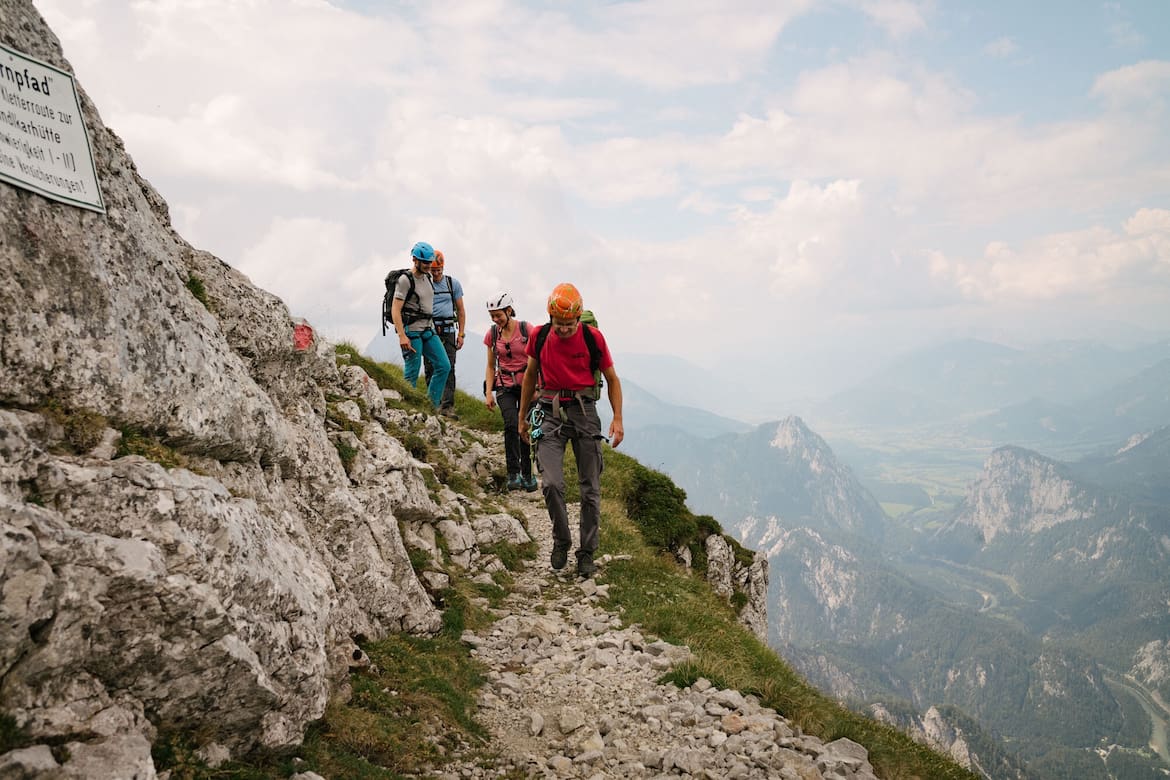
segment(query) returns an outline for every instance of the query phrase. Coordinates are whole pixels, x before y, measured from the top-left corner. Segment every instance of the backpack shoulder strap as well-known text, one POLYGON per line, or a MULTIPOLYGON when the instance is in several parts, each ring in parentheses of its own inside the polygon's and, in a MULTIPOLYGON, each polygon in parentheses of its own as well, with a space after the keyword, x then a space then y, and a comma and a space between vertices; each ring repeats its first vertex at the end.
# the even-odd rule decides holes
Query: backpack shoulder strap
POLYGON ((536 360, 537 376, 537 387, 544 387, 542 363, 541 362, 541 354, 551 328, 551 322, 538 326, 535 336, 534 360, 536 360))
POLYGON ((535 358, 539 364, 542 351, 550 329, 550 324, 544 324, 538 327, 536 335, 535 358))
MULTIPOLYGON (((491 329, 493 349, 497 348, 498 341, 502 332, 500 328, 493 323, 491 329)), ((529 334, 527 322, 518 320, 518 324, 523 340, 527 343, 529 334)), ((543 345, 543 342, 538 342, 538 348, 543 345)))
POLYGON ((600 367, 601 357, 601 352, 594 335, 592 326, 582 324, 584 338, 590 357, 590 370, 594 372, 598 371, 600 367))

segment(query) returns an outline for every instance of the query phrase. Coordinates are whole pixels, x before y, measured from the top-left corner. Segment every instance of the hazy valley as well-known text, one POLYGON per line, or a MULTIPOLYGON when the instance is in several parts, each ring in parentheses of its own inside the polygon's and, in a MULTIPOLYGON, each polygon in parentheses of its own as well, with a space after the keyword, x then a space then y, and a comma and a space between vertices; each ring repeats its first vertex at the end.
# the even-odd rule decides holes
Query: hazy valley
MULTIPOLYGON (((710 414, 663 402, 647 424, 628 413, 629 447, 634 455, 677 480, 695 511, 712 514, 770 560, 769 639, 816 684, 854 706, 921 732, 990 777, 1155 778, 1170 771, 1166 734, 1170 712, 1170 350, 1165 342, 1121 349, 1071 341, 1024 350, 965 340, 908 355, 855 386, 745 431, 728 417, 718 433, 710 414)), ((629 383, 679 399, 686 370, 640 372, 634 360, 629 383)))

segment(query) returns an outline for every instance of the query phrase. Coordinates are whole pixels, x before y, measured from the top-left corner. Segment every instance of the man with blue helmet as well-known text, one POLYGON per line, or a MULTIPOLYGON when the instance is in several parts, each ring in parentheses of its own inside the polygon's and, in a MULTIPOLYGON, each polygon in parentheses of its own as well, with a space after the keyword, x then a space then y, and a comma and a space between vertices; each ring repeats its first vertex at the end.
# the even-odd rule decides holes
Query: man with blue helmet
POLYGON ((412 267, 410 274, 403 273, 398 279, 394 291, 391 313, 404 361, 404 378, 411 387, 416 385, 424 354, 434 368, 427 385, 428 395, 436 410, 440 405, 450 368, 445 348, 434 329, 433 314, 434 289, 431 283, 430 268, 436 253, 430 244, 420 241, 411 249, 412 267))

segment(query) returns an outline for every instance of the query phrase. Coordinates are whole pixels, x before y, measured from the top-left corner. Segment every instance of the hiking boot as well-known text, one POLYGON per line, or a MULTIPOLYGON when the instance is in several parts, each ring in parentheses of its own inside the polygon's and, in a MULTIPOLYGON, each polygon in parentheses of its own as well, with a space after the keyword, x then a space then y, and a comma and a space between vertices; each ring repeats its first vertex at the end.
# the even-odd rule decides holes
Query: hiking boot
POLYGON ((567 562, 567 558, 569 549, 569 544, 564 544, 554 543, 550 558, 550 563, 553 569, 560 570, 564 568, 567 562))
POLYGON ((537 490, 538 486, 537 478, 533 475, 529 475, 529 476, 522 478, 523 488, 525 491, 530 492, 537 490))
POLYGON ((582 551, 578 553, 578 560, 577 567, 579 576, 585 579, 591 578, 596 573, 596 567, 591 552, 582 551))
POLYGON ((458 419, 458 415, 453 407, 441 407, 438 411, 439 415, 454 419, 458 419))
POLYGON ((511 491, 516 490, 521 490, 525 487, 521 477, 519 474, 513 474, 508 476, 507 486, 507 490, 511 491))

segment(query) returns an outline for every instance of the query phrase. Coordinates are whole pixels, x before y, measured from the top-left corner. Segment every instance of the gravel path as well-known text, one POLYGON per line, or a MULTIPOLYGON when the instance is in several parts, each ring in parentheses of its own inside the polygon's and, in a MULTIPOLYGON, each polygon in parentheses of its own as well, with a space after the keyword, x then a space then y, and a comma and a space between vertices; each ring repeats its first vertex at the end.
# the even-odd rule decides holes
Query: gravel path
MULTIPOLYGON (((608 554, 597 558, 598 574, 590 581, 576 577, 573 555, 562 573, 550 569, 551 525, 539 493, 510 493, 509 504, 525 514, 527 528, 539 547, 538 556, 515 574, 515 587, 498 612, 500 620, 480 633, 466 631, 463 638, 488 668, 489 684, 481 691, 476 718, 490 730, 495 760, 461 757, 430 775, 445 779, 507 777, 554 778, 646 778, 657 777, 831 779, 875 778, 863 747, 843 738, 827 745, 815 738, 801 735, 773 711, 734 691, 719 691, 702 679, 686 690, 655 682, 673 665, 690 658, 690 650, 643 636, 636 626, 623 629, 620 618, 601 606, 607 592, 608 554)), ((571 525, 576 526, 575 507, 571 507, 571 525)))

